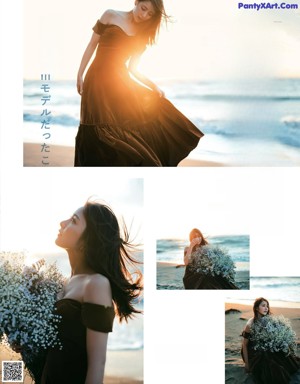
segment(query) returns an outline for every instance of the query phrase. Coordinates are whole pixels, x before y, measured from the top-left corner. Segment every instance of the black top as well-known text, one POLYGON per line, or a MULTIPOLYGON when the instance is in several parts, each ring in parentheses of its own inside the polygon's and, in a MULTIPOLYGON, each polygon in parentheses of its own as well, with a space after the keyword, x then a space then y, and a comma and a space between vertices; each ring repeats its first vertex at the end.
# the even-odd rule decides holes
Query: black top
POLYGON ((86 328, 96 331, 107 333, 112 331, 112 326, 115 314, 113 308, 95 304, 87 303, 81 303, 73 299, 64 298, 56 303, 56 314, 61 315, 61 320, 59 324, 59 338, 62 344, 62 349, 54 348, 48 351, 46 362, 43 372, 42 379, 42 384, 84 384, 87 371, 86 328))
MULTIPOLYGON (((255 349, 255 343, 250 338, 250 333, 243 330, 242 336, 249 341, 247 347, 248 355, 249 369, 253 376, 254 382, 258 384, 290 384, 291 380, 300 367, 300 359, 296 356, 291 354, 287 356, 285 353, 281 352, 259 351, 255 349)), ((243 349, 241 349, 242 358, 244 359, 243 349)), ((292 381, 296 383, 297 381, 292 381)))

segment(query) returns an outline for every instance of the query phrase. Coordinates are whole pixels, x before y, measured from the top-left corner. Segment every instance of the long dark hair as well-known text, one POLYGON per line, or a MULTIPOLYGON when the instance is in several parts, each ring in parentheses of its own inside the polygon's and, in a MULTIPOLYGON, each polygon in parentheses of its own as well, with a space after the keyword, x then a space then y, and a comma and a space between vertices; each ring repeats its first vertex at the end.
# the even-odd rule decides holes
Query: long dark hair
MULTIPOLYGON (((140 29, 140 34, 145 42, 147 44, 152 45, 155 43, 160 30, 160 27, 163 20, 166 24, 170 19, 170 18, 166 13, 163 2, 163 0, 149 0, 150 1, 156 13, 151 17, 151 19, 141 24, 140 29)), ((147 0, 137 0, 138 2, 149 1, 147 0)))
POLYGON ((81 237, 83 243, 85 259, 89 267, 108 278, 111 284, 112 294, 115 310, 121 321, 125 319, 126 321, 135 313, 142 313, 133 306, 133 301, 138 298, 142 290, 142 273, 135 267, 139 262, 130 255, 130 251, 134 251, 135 247, 130 241, 128 232, 125 223, 123 223, 123 238, 121 237, 119 223, 113 211, 106 205, 96 202, 88 201, 84 207, 83 212, 86 222, 86 227, 81 237), (129 271, 128 267, 134 268, 134 272, 129 271))
POLYGON ((267 303, 268 307, 268 311, 267 315, 270 315, 271 313, 269 302, 268 300, 262 297, 258 298, 257 298, 254 303, 253 306, 254 320, 257 320, 258 318, 258 311, 257 311, 258 309, 260 304, 264 301, 267 303))

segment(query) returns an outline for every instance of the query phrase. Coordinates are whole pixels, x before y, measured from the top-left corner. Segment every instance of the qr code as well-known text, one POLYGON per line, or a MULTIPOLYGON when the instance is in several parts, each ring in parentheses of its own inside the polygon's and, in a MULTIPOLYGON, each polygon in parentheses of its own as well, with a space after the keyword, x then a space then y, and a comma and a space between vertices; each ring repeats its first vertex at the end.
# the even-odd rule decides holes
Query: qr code
POLYGON ((2 382, 23 382, 24 378, 23 377, 23 371, 24 373, 23 361, 2 361, 2 382))

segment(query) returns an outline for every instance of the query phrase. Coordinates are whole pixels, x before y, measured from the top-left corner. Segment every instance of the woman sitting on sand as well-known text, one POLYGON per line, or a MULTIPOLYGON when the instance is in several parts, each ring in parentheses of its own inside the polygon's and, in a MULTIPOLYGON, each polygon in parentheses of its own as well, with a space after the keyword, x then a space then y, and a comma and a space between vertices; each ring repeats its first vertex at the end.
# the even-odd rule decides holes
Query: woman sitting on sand
POLYGON ((183 279, 185 289, 239 289, 234 283, 234 265, 228 254, 218 247, 210 246, 208 242, 204 237, 199 229, 195 228, 189 234, 190 245, 184 248, 184 263, 186 267, 185 273, 183 279))
POLYGON ((64 289, 63 298, 56 302, 56 311, 62 318, 59 324, 59 338, 62 344, 62 349, 49 349, 41 380, 42 384, 96 384, 103 383, 108 335, 111 331, 115 314, 119 317, 120 321, 127 320, 140 311, 133 306, 133 301, 138 297, 141 291, 141 274, 138 270, 135 282, 126 266, 128 262, 133 265, 137 262, 130 256, 129 249, 132 245, 128 241, 128 233, 124 227, 124 240, 121 236, 118 222, 112 210, 106 206, 95 202, 88 202, 74 213, 71 218, 61 222, 56 244, 67 251, 72 272, 71 277, 64 289))
POLYGON ((252 373, 254 382, 260 384, 289 384, 292 376, 300 367, 300 360, 296 355, 296 337, 295 333, 291 328, 289 321, 282 316, 276 317, 271 315, 269 303, 267 299, 261 297, 255 300, 253 307, 254 318, 249 319, 242 334, 243 338, 242 347, 242 357, 245 363, 245 367, 246 371, 252 373))

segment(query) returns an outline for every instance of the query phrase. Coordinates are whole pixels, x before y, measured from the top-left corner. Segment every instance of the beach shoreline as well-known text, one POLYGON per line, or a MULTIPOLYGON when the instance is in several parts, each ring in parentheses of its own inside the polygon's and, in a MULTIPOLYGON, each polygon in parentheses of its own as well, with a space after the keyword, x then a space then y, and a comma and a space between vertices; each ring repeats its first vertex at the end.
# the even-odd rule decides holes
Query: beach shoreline
MULTIPOLYGON (((242 340, 241 333, 246 324, 247 320, 253 316, 252 305, 247 305, 239 303, 227 303, 225 305, 225 313, 228 311, 225 315, 225 382, 233 384, 252 384, 253 382, 250 375, 245 372, 244 365, 241 355, 241 350, 242 340)), ((273 315, 282 315, 290 320, 292 328, 296 333, 298 340, 300 335, 300 309, 291 307, 272 307, 272 303, 270 303, 271 309, 273 315)), ((300 372, 298 372, 290 383, 300 383, 300 372)))
MULTIPOLYGON (((184 289, 183 282, 182 280, 184 275, 185 270, 185 266, 182 264, 178 264, 170 262, 157 262, 157 289, 184 289)), ((249 271, 237 271, 235 282, 239 285, 240 289, 249 289, 249 271)))
MULTIPOLYGON (((75 147, 55 145, 50 144, 50 152, 41 152, 41 144, 35 143, 31 143, 25 142, 23 145, 23 167, 43 167, 47 166, 54 167, 74 167, 74 159, 75 147), (44 159, 44 164, 42 163, 44 159), (42 157, 45 156, 45 159, 42 157)), ((225 165, 221 163, 203 160, 197 160, 186 158, 177 165, 180 167, 220 167, 225 165)))

